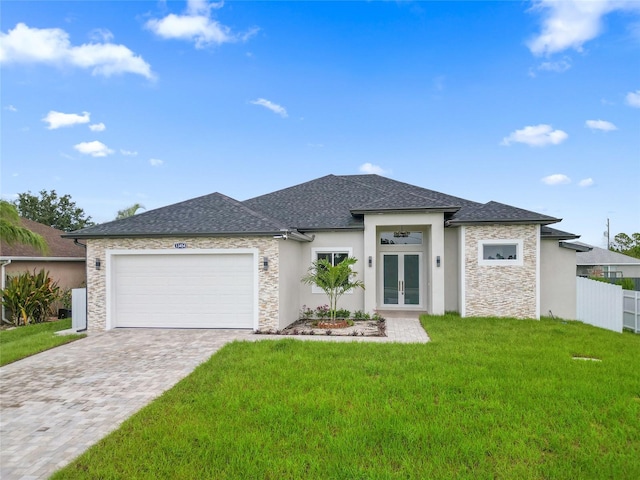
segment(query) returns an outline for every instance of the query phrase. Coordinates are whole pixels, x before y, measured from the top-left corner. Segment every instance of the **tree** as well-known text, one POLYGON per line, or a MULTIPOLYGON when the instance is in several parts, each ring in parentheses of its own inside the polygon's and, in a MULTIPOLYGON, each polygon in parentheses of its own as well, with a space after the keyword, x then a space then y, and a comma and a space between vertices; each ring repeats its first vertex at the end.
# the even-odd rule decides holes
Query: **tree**
POLYGON ((83 209, 77 207, 68 194, 59 197, 55 190, 48 192, 45 190, 41 190, 38 197, 30 192, 18 194, 18 198, 14 203, 20 215, 25 218, 68 232, 80 229, 95 224, 91 221, 91 217, 86 215, 83 209))
POLYGON ((302 278, 302 282, 306 284, 314 284, 323 290, 329 298, 330 316, 331 322, 335 321, 337 309, 337 300, 346 292, 355 288, 364 288, 364 283, 353 278, 356 274, 351 268, 358 260, 353 257, 349 257, 334 266, 327 259, 321 259, 313 263, 309 269, 307 275, 302 278))
POLYGON ((48 252, 48 246, 44 238, 40 235, 33 232, 22 226, 19 214, 15 206, 9 202, 4 200, 0 200, 0 237, 9 245, 19 244, 28 245, 34 247, 44 254, 48 252))
POLYGON ((640 233, 634 233, 630 236, 625 233, 620 233, 615 236, 610 248, 610 250, 624 254, 636 258, 640 258, 640 233))
POLYGON ((145 207, 138 203, 136 203, 122 210, 119 210, 115 219, 115 220, 119 220, 121 219, 130 217, 135 215, 139 209, 145 209, 145 207))

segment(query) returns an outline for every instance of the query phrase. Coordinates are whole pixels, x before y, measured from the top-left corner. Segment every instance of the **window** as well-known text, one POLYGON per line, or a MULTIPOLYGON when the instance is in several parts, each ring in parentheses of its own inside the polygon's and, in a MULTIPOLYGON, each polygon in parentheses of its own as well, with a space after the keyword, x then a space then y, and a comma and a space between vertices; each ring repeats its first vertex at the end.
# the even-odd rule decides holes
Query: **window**
MULTIPOLYGON (((334 266, 338 264, 352 255, 352 248, 346 247, 328 247, 326 248, 316 248, 312 249, 312 256, 311 261, 315 262, 322 259, 326 260, 334 266)), ((315 285, 312 285, 312 293, 324 293, 323 290, 315 285)), ((350 291, 345 293, 351 293, 350 291)))
POLYGON ((522 265, 522 247, 523 243, 522 240, 480 240, 478 243, 478 260, 480 265, 522 265))
POLYGON ((380 245, 421 245, 423 241, 423 232, 417 231, 410 231, 398 230, 396 231, 389 231, 381 232, 380 237, 380 245))
POLYGON ((349 256, 348 252, 317 252, 316 260, 320 260, 322 259, 327 260, 330 264, 334 266, 340 263, 344 260, 349 256))

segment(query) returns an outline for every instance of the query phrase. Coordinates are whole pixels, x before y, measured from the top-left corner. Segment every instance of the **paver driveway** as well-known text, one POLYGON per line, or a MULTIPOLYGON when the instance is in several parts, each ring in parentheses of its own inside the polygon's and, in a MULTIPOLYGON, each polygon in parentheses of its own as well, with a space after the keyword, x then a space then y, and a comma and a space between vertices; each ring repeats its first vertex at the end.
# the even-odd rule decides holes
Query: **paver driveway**
POLYGON ((114 429, 129 416, 176 383, 229 341, 250 339, 252 332, 247 330, 172 330, 126 329, 97 334, 39 354, 0 368, 0 476, 3 480, 46 478, 114 429))

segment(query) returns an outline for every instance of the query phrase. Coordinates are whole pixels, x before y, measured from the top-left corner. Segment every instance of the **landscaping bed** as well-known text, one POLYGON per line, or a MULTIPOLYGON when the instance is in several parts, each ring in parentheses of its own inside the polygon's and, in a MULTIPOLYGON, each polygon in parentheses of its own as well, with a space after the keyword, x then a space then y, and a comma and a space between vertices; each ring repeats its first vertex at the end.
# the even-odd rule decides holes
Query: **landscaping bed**
POLYGON ((259 330, 254 333, 258 334, 293 335, 321 335, 344 336, 355 336, 382 337, 386 336, 386 323, 385 319, 380 318, 373 320, 336 319, 335 321, 325 320, 301 319, 281 330, 270 329, 268 330, 259 330))

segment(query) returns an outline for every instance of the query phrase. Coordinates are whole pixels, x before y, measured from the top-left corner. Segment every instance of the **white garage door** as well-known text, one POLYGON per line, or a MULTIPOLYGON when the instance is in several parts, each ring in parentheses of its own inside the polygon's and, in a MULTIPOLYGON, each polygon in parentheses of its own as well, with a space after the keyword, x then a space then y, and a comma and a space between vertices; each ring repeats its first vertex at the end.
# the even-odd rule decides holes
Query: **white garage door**
POLYGON ((111 261, 111 293, 112 304, 111 327, 208 328, 253 328, 255 312, 254 259, 252 254, 242 253, 211 254, 155 254, 113 255, 111 261))

